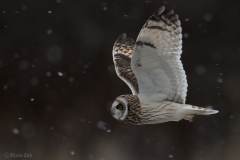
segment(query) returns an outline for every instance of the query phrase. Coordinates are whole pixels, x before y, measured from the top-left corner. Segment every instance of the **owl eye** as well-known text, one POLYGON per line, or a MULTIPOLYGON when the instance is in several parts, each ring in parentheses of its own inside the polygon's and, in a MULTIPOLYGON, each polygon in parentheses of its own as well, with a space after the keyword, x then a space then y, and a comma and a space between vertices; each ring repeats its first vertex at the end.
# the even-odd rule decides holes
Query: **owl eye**
POLYGON ((119 103, 116 107, 117 109, 122 110, 123 108, 124 107, 120 104, 119 103))

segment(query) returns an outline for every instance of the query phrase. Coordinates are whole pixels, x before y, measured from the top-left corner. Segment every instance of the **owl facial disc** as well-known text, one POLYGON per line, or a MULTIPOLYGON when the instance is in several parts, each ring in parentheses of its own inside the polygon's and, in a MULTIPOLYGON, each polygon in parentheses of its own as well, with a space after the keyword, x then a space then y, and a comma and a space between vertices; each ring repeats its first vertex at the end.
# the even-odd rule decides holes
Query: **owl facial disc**
POLYGON ((127 117, 128 111, 127 101, 123 98, 118 97, 113 103, 111 108, 111 112, 114 118, 118 120, 122 121, 127 117))

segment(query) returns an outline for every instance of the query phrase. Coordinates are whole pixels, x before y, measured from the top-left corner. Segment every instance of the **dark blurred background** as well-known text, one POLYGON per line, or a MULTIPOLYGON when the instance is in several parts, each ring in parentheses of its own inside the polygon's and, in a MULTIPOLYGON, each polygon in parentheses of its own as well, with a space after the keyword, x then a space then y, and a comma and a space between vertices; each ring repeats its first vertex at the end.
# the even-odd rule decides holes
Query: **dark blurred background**
POLYGON ((178 160, 240 160, 240 154, 240 2, 236 0, 225 1, 221 0, 106 0, 31 0, 0 0, 0 133, 0 159, 4 160, 7 153, 15 155, 7 159, 62 160, 165 160, 171 159, 178 160), (218 114, 210 116, 198 116, 192 122, 184 121, 150 125, 134 126, 116 121, 111 115, 109 108, 116 97, 123 94, 131 93, 126 84, 118 78, 115 72, 112 59, 112 51, 113 43, 120 34, 125 32, 129 37, 136 38, 141 28, 150 15, 162 5, 165 5, 167 9, 174 9, 179 16, 182 23, 183 33, 183 50, 182 59, 189 85, 188 90, 187 103, 219 110, 218 114), (31 158, 17 158, 15 154, 31 154, 31 158))

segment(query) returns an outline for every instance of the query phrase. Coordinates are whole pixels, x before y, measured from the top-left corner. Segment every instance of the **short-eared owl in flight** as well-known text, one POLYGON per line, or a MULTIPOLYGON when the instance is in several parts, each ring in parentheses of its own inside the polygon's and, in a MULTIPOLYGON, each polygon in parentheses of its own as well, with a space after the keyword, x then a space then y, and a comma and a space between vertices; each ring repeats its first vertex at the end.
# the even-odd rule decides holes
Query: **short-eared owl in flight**
POLYGON ((188 86, 185 73, 180 58, 182 51, 182 30, 178 15, 172 10, 166 11, 164 5, 152 15, 143 26, 136 41, 130 38, 126 38, 126 34, 122 34, 116 41, 113 48, 113 60, 117 74, 130 88, 132 92, 132 95, 122 95, 116 98, 112 105, 111 110, 113 117, 120 121, 128 123, 140 125, 143 124, 153 124, 171 121, 178 121, 182 119, 191 120, 196 115, 206 115, 218 113, 218 111, 185 104, 186 98, 187 86, 188 86))

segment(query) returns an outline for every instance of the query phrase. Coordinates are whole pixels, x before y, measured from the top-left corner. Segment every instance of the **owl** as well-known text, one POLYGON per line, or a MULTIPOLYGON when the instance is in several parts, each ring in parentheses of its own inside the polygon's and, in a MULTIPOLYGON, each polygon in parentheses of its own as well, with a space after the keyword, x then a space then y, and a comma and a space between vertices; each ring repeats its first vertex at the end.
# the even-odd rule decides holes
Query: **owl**
POLYGON ((196 115, 208 115, 218 113, 218 110, 207 109, 192 105, 185 104, 186 99, 187 87, 188 86, 185 72, 182 63, 180 59, 182 51, 182 30, 180 21, 178 16, 173 10, 165 11, 165 7, 162 6, 149 18, 143 26, 137 38, 136 43, 132 38, 127 38, 125 33, 119 36, 114 45, 113 50, 113 59, 117 75, 128 85, 133 94, 129 94, 118 96, 112 105, 111 112, 114 118, 120 121, 136 125, 149 124, 154 124, 172 121, 187 120, 191 120, 196 115))

